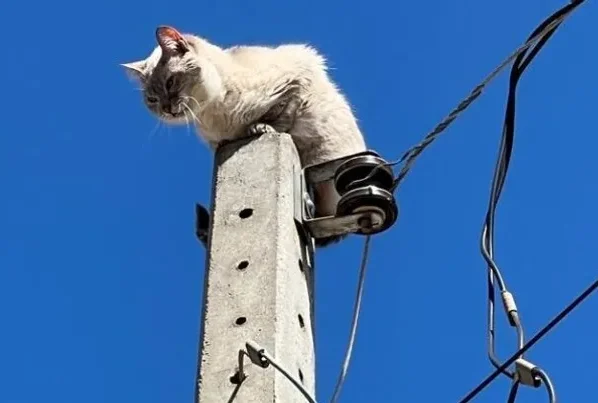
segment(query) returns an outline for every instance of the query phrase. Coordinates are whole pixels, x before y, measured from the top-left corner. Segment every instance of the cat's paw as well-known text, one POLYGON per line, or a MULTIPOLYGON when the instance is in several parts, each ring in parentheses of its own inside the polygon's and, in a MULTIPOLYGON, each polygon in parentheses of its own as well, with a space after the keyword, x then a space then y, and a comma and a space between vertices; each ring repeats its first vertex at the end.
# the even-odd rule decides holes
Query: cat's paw
POLYGON ((271 126, 267 124, 263 123, 257 123, 250 125, 248 129, 248 135, 251 136, 260 136, 267 133, 276 133, 276 130, 271 126))

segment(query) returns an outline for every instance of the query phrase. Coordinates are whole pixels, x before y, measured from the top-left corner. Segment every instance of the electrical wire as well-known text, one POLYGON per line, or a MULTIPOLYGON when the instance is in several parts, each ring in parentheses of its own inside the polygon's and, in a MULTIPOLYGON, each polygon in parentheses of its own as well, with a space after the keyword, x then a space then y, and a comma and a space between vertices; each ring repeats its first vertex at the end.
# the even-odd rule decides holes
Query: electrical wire
POLYGON ((540 41, 543 37, 566 19, 573 10, 586 0, 575 0, 566 6, 571 8, 548 24, 539 32, 535 36, 531 37, 523 44, 514 51, 477 85, 471 91, 451 112, 424 137, 422 141, 408 149, 398 160, 381 164, 375 167, 370 174, 365 177, 351 182, 349 186, 356 186, 357 184, 364 183, 373 177, 377 170, 385 166, 393 166, 404 163, 393 184, 394 191, 404 179, 421 153, 437 139, 441 133, 445 131, 481 94, 486 87, 512 62, 522 53, 540 41))
POLYGON ((443 131, 478 98, 487 85, 497 77, 499 73, 507 67, 514 59, 541 40, 549 32, 557 26, 579 5, 586 0, 577 0, 572 2, 559 11, 566 9, 564 13, 549 23, 539 32, 535 35, 531 37, 522 45, 511 54, 500 64, 479 84, 471 91, 469 95, 458 104, 431 132, 426 135, 422 141, 408 150, 397 162, 405 162, 395 181, 395 189, 403 181, 417 158, 443 131))
MULTIPOLYGON (((518 345, 519 350, 524 344, 524 332, 512 295, 508 292, 497 265, 494 259, 494 222, 496 210, 505 181, 512 152, 514 139, 516 102, 516 92, 519 81, 525 70, 554 33, 568 14, 585 0, 574 4, 568 4, 550 16, 532 32, 528 40, 539 37, 535 47, 526 49, 517 56, 512 68, 509 83, 509 89, 502 136, 492 183, 492 188, 486 217, 481 236, 481 248, 482 254, 488 266, 488 320, 487 324, 488 344, 488 355, 492 364, 498 369, 500 363, 495 352, 495 295, 494 278, 496 278, 504 300, 505 295, 512 304, 508 307, 505 303, 505 309, 511 325, 516 328, 518 345), (526 55, 531 48, 530 54, 526 55)), ((505 375, 513 378, 513 373, 504 370, 505 375)))
POLYGON ((519 380, 515 379, 514 379, 511 387, 507 401, 507 403, 515 403, 515 401, 518 390, 520 384, 519 380))
MULTIPOLYGON (((490 201, 482 236, 481 249, 488 266, 489 310, 489 358, 497 369, 458 403, 467 403, 502 373, 514 379, 509 395, 509 403, 514 402, 520 381, 506 369, 563 319, 598 287, 598 280, 595 282, 524 345, 523 329, 516 311, 509 311, 509 321, 517 329, 519 350, 500 366, 494 352, 494 276, 504 296, 508 294, 512 300, 500 271, 493 258, 494 240, 494 218, 496 206, 505 180, 513 144, 516 85, 523 72, 559 26, 572 11, 586 0, 574 0, 569 4, 553 14, 534 31, 527 41, 512 53, 500 64, 479 84, 419 143, 409 149, 398 161, 377 165, 367 177, 353 181, 350 185, 365 182, 372 178, 378 169, 384 166, 393 166, 404 162, 403 167, 395 179, 391 191, 395 190, 409 172, 417 157, 469 107, 482 93, 486 86, 516 58, 512 69, 508 101, 499 154, 493 180, 490 201), (526 59, 523 59, 528 50, 535 45, 526 59)), ((371 236, 367 235, 364 245, 349 340, 342 368, 330 403, 337 402, 348 371, 356 336, 361 306, 371 236)), ((285 370, 266 352, 261 351, 262 357, 297 387, 310 403, 316 403, 302 385, 285 370)), ((552 403, 556 403, 556 393, 548 375, 541 369, 537 368, 533 371, 546 387, 552 403)), ((244 351, 239 351, 239 387, 245 379, 243 369, 243 357, 248 354, 244 351)))
POLYGON ((549 397, 549 402, 551 403, 555 403, 557 402, 556 393, 553 385, 550 379, 546 373, 546 372, 539 368, 535 368, 533 372, 537 377, 541 379, 542 382, 545 386, 547 390, 549 397))
MULTIPOLYGON (((549 377, 545 371, 538 367, 532 368, 532 375, 536 381, 534 386, 539 387, 542 383, 547 390, 549 398, 549 403, 556 403, 556 393, 553 385, 549 377)), ((517 395, 518 389, 521 383, 518 377, 514 376, 507 403, 514 403, 517 395)))
POLYGON ((299 382, 292 376, 281 366, 276 362, 276 360, 265 351, 261 352, 262 357, 266 359, 271 365, 288 379, 303 395, 310 403, 316 403, 315 399, 311 397, 309 393, 305 389, 301 383, 299 382))
MULTIPOLYGON (((597 279, 556 316, 527 342, 523 347, 516 352, 506 361, 502 364, 490 375, 485 379, 458 403, 466 403, 470 401, 486 387, 507 368, 511 365, 523 354, 532 347, 566 317, 580 304, 598 288, 598 279, 597 279)), ((543 375, 539 374, 537 375, 541 377, 543 375)))
POLYGON ((340 393, 345 381, 349 366, 355 341, 359 318, 363 294, 364 285, 367 266, 367 260, 369 255, 369 251, 371 236, 367 234, 365 241, 359 273, 358 285, 357 290, 354 307, 349 340, 341 371, 338 378, 331 401, 331 403, 337 403, 340 393))
POLYGON ((308 401, 310 403, 316 403, 315 399, 307 391, 302 384, 298 381, 287 371, 266 351, 254 343, 247 343, 246 345, 248 350, 239 349, 238 358, 238 370, 235 375, 230 380, 237 385, 233 394, 229 400, 229 403, 233 401, 239 388, 247 378, 247 375, 244 370, 244 357, 248 357, 252 363, 262 368, 266 368, 271 365, 290 381, 302 394, 308 401), (248 353, 250 348, 253 354, 248 353))
MULTIPOLYGON (((507 370, 507 366, 501 367, 495 353, 495 293, 494 284, 495 278, 498 283, 510 324, 516 328, 518 348, 521 352, 517 359, 522 357, 525 337, 523 327, 518 314, 513 296, 507 289, 506 284, 494 259, 494 220, 496 208, 505 180, 512 149, 514 133, 515 97, 517 84, 522 74, 555 31, 573 10, 586 0, 574 0, 546 19, 528 38, 525 43, 513 52, 500 64, 457 105, 422 141, 411 148, 398 160, 378 165, 366 177, 352 181, 351 186, 366 182, 383 166, 392 166, 404 163, 393 184, 391 191, 394 192, 409 172, 418 156, 443 132, 480 96, 487 85, 515 59, 514 66, 511 71, 509 94, 499 154, 492 185, 492 190, 485 222, 481 238, 481 250, 488 267, 488 353, 491 363, 505 375, 514 378, 514 374, 507 370), (524 59, 527 51, 533 47, 528 56, 524 59)), ((351 336, 342 371, 339 377, 331 403, 336 403, 345 378, 352 351, 359 312, 360 301, 356 301, 351 336)), ((519 384, 515 382, 511 391, 513 401, 516 396, 519 384)), ((364 251, 363 261, 367 260, 367 251, 364 251)))
MULTIPOLYGON (((504 367, 500 366, 495 353, 495 299, 494 279, 497 279, 510 324, 516 328, 518 346, 520 353, 516 358, 523 358, 524 330, 518 314, 513 296, 508 290, 499 269, 494 260, 494 220, 496 207, 504 184, 512 150, 514 133, 515 99, 517 84, 524 71, 567 16, 586 0, 576 0, 565 6, 545 20, 530 36, 524 44, 517 49, 496 68, 461 101, 454 110, 434 128, 421 142, 410 149, 397 161, 378 165, 365 177, 352 182, 351 186, 368 181, 382 166, 393 166, 404 162, 403 167, 395 179, 391 190, 394 191, 407 175, 418 156, 462 113, 480 96, 487 85, 515 59, 511 72, 509 94, 498 161, 495 170, 488 210, 481 238, 481 251, 488 265, 488 352, 491 363, 502 373, 512 378, 515 376, 504 367), (528 56, 524 59, 528 50, 534 46, 528 56)), ((364 251, 350 340, 345 359, 331 402, 336 403, 346 376, 352 352, 361 302, 361 295, 369 242, 368 236, 364 251)), ((515 400, 519 383, 515 380, 509 398, 515 400)))
MULTIPOLYGON (((358 283, 353 313, 349 340, 342 367, 331 401, 331 403, 337 403, 340 393, 345 381, 349 366, 356 337, 363 295, 365 276, 367 269, 367 262, 369 255, 371 236, 366 235, 359 273, 358 283)), ((259 353, 262 359, 265 360, 286 377, 305 397, 311 403, 316 403, 315 399, 311 397, 302 385, 283 368, 264 350, 260 350, 259 353)), ((252 357, 246 350, 240 350, 238 354, 238 362, 239 368, 237 373, 235 379, 240 385, 246 378, 243 360, 244 356, 252 357)))

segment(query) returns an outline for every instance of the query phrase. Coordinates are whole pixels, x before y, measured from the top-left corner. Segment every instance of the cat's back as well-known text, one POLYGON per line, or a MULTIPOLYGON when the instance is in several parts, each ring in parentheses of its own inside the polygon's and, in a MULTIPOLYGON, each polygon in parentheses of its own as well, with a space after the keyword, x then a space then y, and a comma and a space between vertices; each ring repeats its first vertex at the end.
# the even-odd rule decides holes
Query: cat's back
POLYGON ((237 64, 241 65, 248 68, 255 68, 261 66, 295 66, 300 69, 314 71, 326 69, 326 62, 323 56, 314 48, 305 44, 284 44, 277 46, 238 46, 232 47, 226 50, 237 64))

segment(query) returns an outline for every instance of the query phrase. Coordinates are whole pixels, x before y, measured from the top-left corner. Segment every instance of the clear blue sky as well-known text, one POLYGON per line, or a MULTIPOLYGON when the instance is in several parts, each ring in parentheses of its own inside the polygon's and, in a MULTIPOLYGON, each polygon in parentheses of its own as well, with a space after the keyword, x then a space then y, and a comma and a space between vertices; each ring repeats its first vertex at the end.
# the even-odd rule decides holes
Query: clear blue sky
MULTIPOLYGON (((565 0, 446 1, 239 1, 166 3, 154 0, 80 2, 69 0, 5 3, 0 18, 3 27, 0 157, 0 321, 0 403, 71 403, 188 402, 192 400, 205 254, 193 237, 194 201, 209 202, 212 159, 210 151, 184 128, 163 129, 149 137, 156 124, 118 64, 145 56, 154 47, 154 28, 161 23, 201 34, 218 44, 310 42, 330 58, 334 76, 354 106, 371 147, 392 160, 421 138, 484 76, 565 0)), ((374 239, 361 323, 353 362, 341 402, 456 402, 492 370, 485 357, 486 272, 477 246, 500 134, 507 87, 503 74, 480 99, 419 161, 398 194, 402 215, 394 228, 374 239)), ((563 26, 522 79, 519 94, 516 147, 497 222, 497 259, 517 300, 528 336, 535 332, 598 275, 595 259, 598 215, 596 109, 598 93, 598 57, 596 51, 598 7, 590 0, 563 26)), ((317 256, 318 399, 324 403, 330 396, 345 349, 363 239, 355 237, 317 256)), ((551 375, 562 402, 594 402, 598 336, 598 296, 590 299, 527 355, 551 375)), ((505 402, 509 382, 500 378, 475 401, 505 402)), ((498 344, 501 358, 511 354, 515 339, 500 314, 498 344)), ((522 390, 519 402, 547 402, 544 390, 522 390)))

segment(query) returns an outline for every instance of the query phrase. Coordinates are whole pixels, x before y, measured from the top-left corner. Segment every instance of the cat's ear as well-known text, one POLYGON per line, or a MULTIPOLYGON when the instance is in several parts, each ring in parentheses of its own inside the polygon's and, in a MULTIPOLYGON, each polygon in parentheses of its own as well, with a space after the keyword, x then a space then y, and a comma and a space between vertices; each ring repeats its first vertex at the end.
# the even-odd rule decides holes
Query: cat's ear
POLYGON ((159 26, 156 30, 156 38, 163 52, 164 53, 170 56, 177 55, 181 55, 185 53, 190 50, 190 45, 180 32, 178 32, 175 28, 168 26, 159 26))
POLYGON ((143 81, 145 77, 145 71, 146 63, 145 59, 140 61, 137 61, 129 63, 122 63, 121 66, 124 67, 129 77, 135 80, 143 81))

